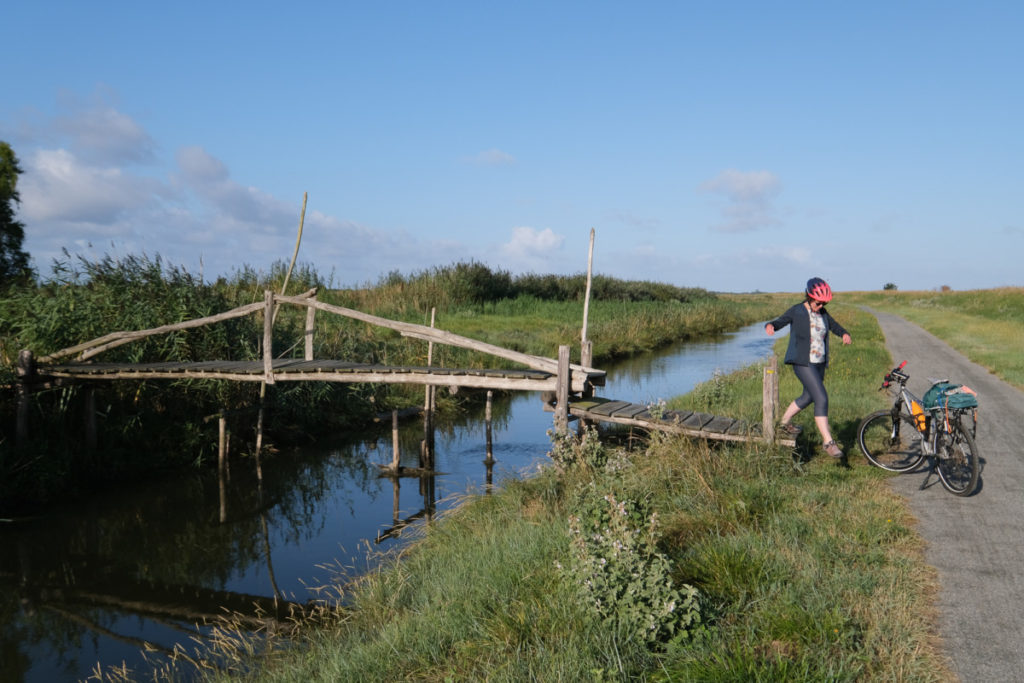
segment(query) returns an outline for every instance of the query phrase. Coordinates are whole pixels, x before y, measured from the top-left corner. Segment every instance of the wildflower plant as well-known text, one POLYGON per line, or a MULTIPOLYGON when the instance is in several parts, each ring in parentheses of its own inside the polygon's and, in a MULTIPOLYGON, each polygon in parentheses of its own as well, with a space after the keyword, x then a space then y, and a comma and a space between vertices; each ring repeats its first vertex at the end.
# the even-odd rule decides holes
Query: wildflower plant
POLYGON ((655 646, 691 638, 702 626, 697 589, 689 585, 674 586, 669 559, 657 550, 657 516, 642 502, 618 498, 613 492, 601 492, 592 481, 582 491, 574 514, 570 516, 571 562, 561 569, 576 585, 595 616, 605 625, 655 646))
POLYGON ((553 464, 560 472, 564 472, 574 467, 581 466, 596 471, 602 471, 606 466, 609 456, 608 449, 601 443, 599 433, 595 427, 588 425, 579 436, 568 432, 560 433, 552 430, 548 430, 548 435, 552 442, 552 449, 547 453, 553 464))

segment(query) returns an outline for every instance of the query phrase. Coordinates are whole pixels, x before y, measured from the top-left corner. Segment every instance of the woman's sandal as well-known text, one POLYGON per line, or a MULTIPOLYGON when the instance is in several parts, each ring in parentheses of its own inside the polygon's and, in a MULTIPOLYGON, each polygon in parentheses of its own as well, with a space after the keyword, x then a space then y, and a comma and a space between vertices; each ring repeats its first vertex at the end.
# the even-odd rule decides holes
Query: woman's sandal
POLYGON ((844 453, 839 447, 835 440, 833 440, 823 445, 823 449, 831 456, 835 458, 839 458, 843 457, 844 453))

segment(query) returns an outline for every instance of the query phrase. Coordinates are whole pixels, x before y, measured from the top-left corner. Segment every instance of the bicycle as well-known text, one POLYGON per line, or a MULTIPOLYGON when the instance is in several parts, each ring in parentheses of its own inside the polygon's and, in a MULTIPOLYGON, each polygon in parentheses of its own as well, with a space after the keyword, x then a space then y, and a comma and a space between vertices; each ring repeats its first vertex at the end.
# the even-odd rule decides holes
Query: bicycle
POLYGON ((910 376, 903 371, 904 362, 885 375, 880 390, 887 390, 896 382, 895 400, 891 409, 880 410, 864 418, 858 427, 858 441, 861 451, 872 464, 884 470, 903 473, 916 470, 926 458, 932 458, 933 467, 944 487, 955 495, 968 496, 977 489, 980 469, 979 458, 975 442, 977 427, 977 399, 969 388, 930 378, 932 386, 921 400, 905 387, 910 376))

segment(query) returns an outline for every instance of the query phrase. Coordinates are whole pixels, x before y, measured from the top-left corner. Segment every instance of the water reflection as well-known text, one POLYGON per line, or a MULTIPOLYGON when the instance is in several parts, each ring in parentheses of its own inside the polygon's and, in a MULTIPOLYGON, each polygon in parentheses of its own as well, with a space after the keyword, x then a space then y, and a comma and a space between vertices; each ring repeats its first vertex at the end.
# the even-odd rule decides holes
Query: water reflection
MULTIPOLYGON (((143 646, 164 653, 209 635, 201 624, 231 608, 252 628, 286 629, 288 617, 318 598, 314 588, 339 581, 338 570, 358 575, 400 544, 401 530, 453 506, 465 491, 486 491, 506 478, 526 475, 546 459, 552 416, 543 410, 539 395, 495 396, 487 421, 487 405, 455 421, 425 427, 420 421, 402 421, 397 433, 399 474, 388 477, 388 469, 397 462, 390 420, 384 421, 368 435, 348 436, 264 461, 259 479, 253 459, 234 457, 222 478, 196 476, 171 479, 133 491, 111 491, 87 503, 37 519, 0 522, 0 670, 5 681, 75 680, 89 676, 98 661, 107 666, 124 663, 144 676, 147 665, 139 651, 143 646)), ((765 356, 773 343, 757 326, 715 342, 687 345, 613 366, 601 395, 639 403, 684 393, 717 370, 729 371, 765 356)))

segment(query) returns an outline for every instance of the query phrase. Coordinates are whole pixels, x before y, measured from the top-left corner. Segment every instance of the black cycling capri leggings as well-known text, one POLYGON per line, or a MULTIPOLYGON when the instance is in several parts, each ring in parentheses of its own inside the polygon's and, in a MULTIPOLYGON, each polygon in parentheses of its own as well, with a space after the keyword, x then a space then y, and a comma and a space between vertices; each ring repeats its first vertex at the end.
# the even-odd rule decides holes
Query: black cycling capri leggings
POLYGON ((828 396, 824 386, 824 378, 826 365, 822 364, 800 365, 792 365, 795 374, 803 386, 804 392, 794 401, 801 410, 807 407, 810 403, 814 402, 814 417, 828 417, 828 396))

